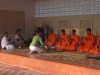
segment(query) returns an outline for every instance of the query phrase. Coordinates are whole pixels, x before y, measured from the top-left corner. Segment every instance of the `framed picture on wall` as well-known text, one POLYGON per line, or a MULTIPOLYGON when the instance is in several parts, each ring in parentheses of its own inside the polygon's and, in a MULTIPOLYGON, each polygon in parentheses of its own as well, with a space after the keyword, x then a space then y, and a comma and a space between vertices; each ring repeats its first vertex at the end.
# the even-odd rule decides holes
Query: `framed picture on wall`
POLYGON ((86 19, 80 20, 80 36, 82 37, 86 36, 86 28, 91 28, 93 33, 93 22, 92 18, 90 19, 86 19))
POLYGON ((65 20, 67 21, 59 21, 59 28, 58 33, 60 36, 60 31, 61 29, 65 29, 66 32, 69 36, 70 32, 70 28, 71 30, 69 21, 65 20))

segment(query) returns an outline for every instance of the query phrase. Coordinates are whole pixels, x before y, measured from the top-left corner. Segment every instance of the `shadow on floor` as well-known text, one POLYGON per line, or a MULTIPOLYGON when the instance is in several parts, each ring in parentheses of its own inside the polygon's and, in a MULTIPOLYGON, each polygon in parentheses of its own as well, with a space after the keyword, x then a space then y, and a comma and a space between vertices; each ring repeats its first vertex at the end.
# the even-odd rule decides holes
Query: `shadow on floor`
POLYGON ((100 60, 100 56, 94 56, 96 57, 90 56, 88 57, 87 58, 87 59, 91 59, 100 60))

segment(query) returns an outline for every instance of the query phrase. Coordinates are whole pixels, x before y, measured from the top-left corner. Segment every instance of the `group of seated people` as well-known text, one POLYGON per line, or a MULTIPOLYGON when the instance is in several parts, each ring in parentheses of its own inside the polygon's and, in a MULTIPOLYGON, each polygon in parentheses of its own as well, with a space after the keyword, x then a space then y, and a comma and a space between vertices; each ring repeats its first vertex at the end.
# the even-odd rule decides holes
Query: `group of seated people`
POLYGON ((55 49, 53 50, 64 51, 76 51, 89 53, 93 53, 100 54, 100 38, 97 39, 95 35, 91 33, 91 28, 87 28, 86 31, 87 36, 86 34, 86 36, 80 39, 80 36, 78 35, 76 35, 76 30, 74 29, 72 30, 72 34, 71 36, 67 35, 64 29, 61 30, 61 34, 59 39, 58 36, 52 31, 54 30, 50 30, 49 33, 48 39, 44 42, 42 41, 41 34, 42 36, 41 31, 38 30, 36 33, 36 35, 34 36, 29 48, 30 48, 31 52, 30 50, 30 53, 34 53, 35 52, 39 53, 43 52, 44 49, 43 48, 49 49, 50 48, 54 49, 53 48, 55 49))
POLYGON ((2 37, 1 44, 1 48, 3 49, 12 50, 16 48, 14 47, 22 48, 20 47, 24 45, 24 41, 21 33, 21 29, 17 29, 16 32, 17 32, 14 38, 14 43, 11 43, 11 38, 8 33, 9 32, 4 32, 4 36, 2 37))
MULTIPOLYGON (((80 36, 78 35, 76 35, 76 30, 74 29, 73 28, 71 36, 67 35, 64 29, 61 30, 61 34, 59 39, 57 35, 58 34, 55 34, 51 28, 49 31, 49 35, 47 39, 46 39, 44 43, 42 39, 41 35, 42 37, 42 32, 39 30, 36 31, 36 35, 33 38, 31 43, 29 47, 30 51, 30 53, 34 53, 35 52, 40 53, 44 51, 44 49, 50 50, 51 49, 58 51, 76 51, 89 53, 93 53, 100 54, 100 38, 96 38, 96 36, 95 35, 91 33, 91 28, 87 28, 86 31, 87 35, 84 37, 80 39, 80 36)), ((13 44, 9 41, 11 41, 11 39, 8 34, 8 32, 4 32, 4 35, 1 41, 1 45, 2 49, 12 50, 16 48, 14 47, 22 48, 20 47, 25 46, 25 44, 21 33, 21 29, 17 29, 17 31, 15 32, 17 32, 14 38, 15 38, 15 43, 13 44)))

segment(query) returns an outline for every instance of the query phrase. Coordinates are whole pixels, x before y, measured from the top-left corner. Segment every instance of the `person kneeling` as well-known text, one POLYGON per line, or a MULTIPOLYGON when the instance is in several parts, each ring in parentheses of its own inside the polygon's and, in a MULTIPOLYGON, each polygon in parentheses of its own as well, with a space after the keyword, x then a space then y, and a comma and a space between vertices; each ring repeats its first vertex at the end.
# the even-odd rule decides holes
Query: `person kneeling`
POLYGON ((13 46, 10 42, 10 39, 8 35, 8 32, 4 32, 4 36, 1 41, 1 45, 2 49, 12 50, 15 49, 14 44, 13 46))
POLYGON ((39 53, 43 52, 43 48, 44 44, 41 36, 42 35, 41 31, 37 30, 36 33, 36 35, 34 36, 32 41, 29 47, 30 51, 31 49, 30 54, 35 53, 39 53))

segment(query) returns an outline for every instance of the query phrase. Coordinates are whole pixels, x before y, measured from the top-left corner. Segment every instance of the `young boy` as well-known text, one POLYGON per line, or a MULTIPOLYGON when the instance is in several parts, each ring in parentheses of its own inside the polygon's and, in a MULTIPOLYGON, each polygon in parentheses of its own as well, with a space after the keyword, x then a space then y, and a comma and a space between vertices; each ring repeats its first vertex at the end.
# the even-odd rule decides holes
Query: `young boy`
POLYGON ((15 46, 19 48, 22 48, 20 47, 25 46, 23 38, 21 33, 21 29, 17 29, 16 31, 17 33, 15 36, 15 46))

